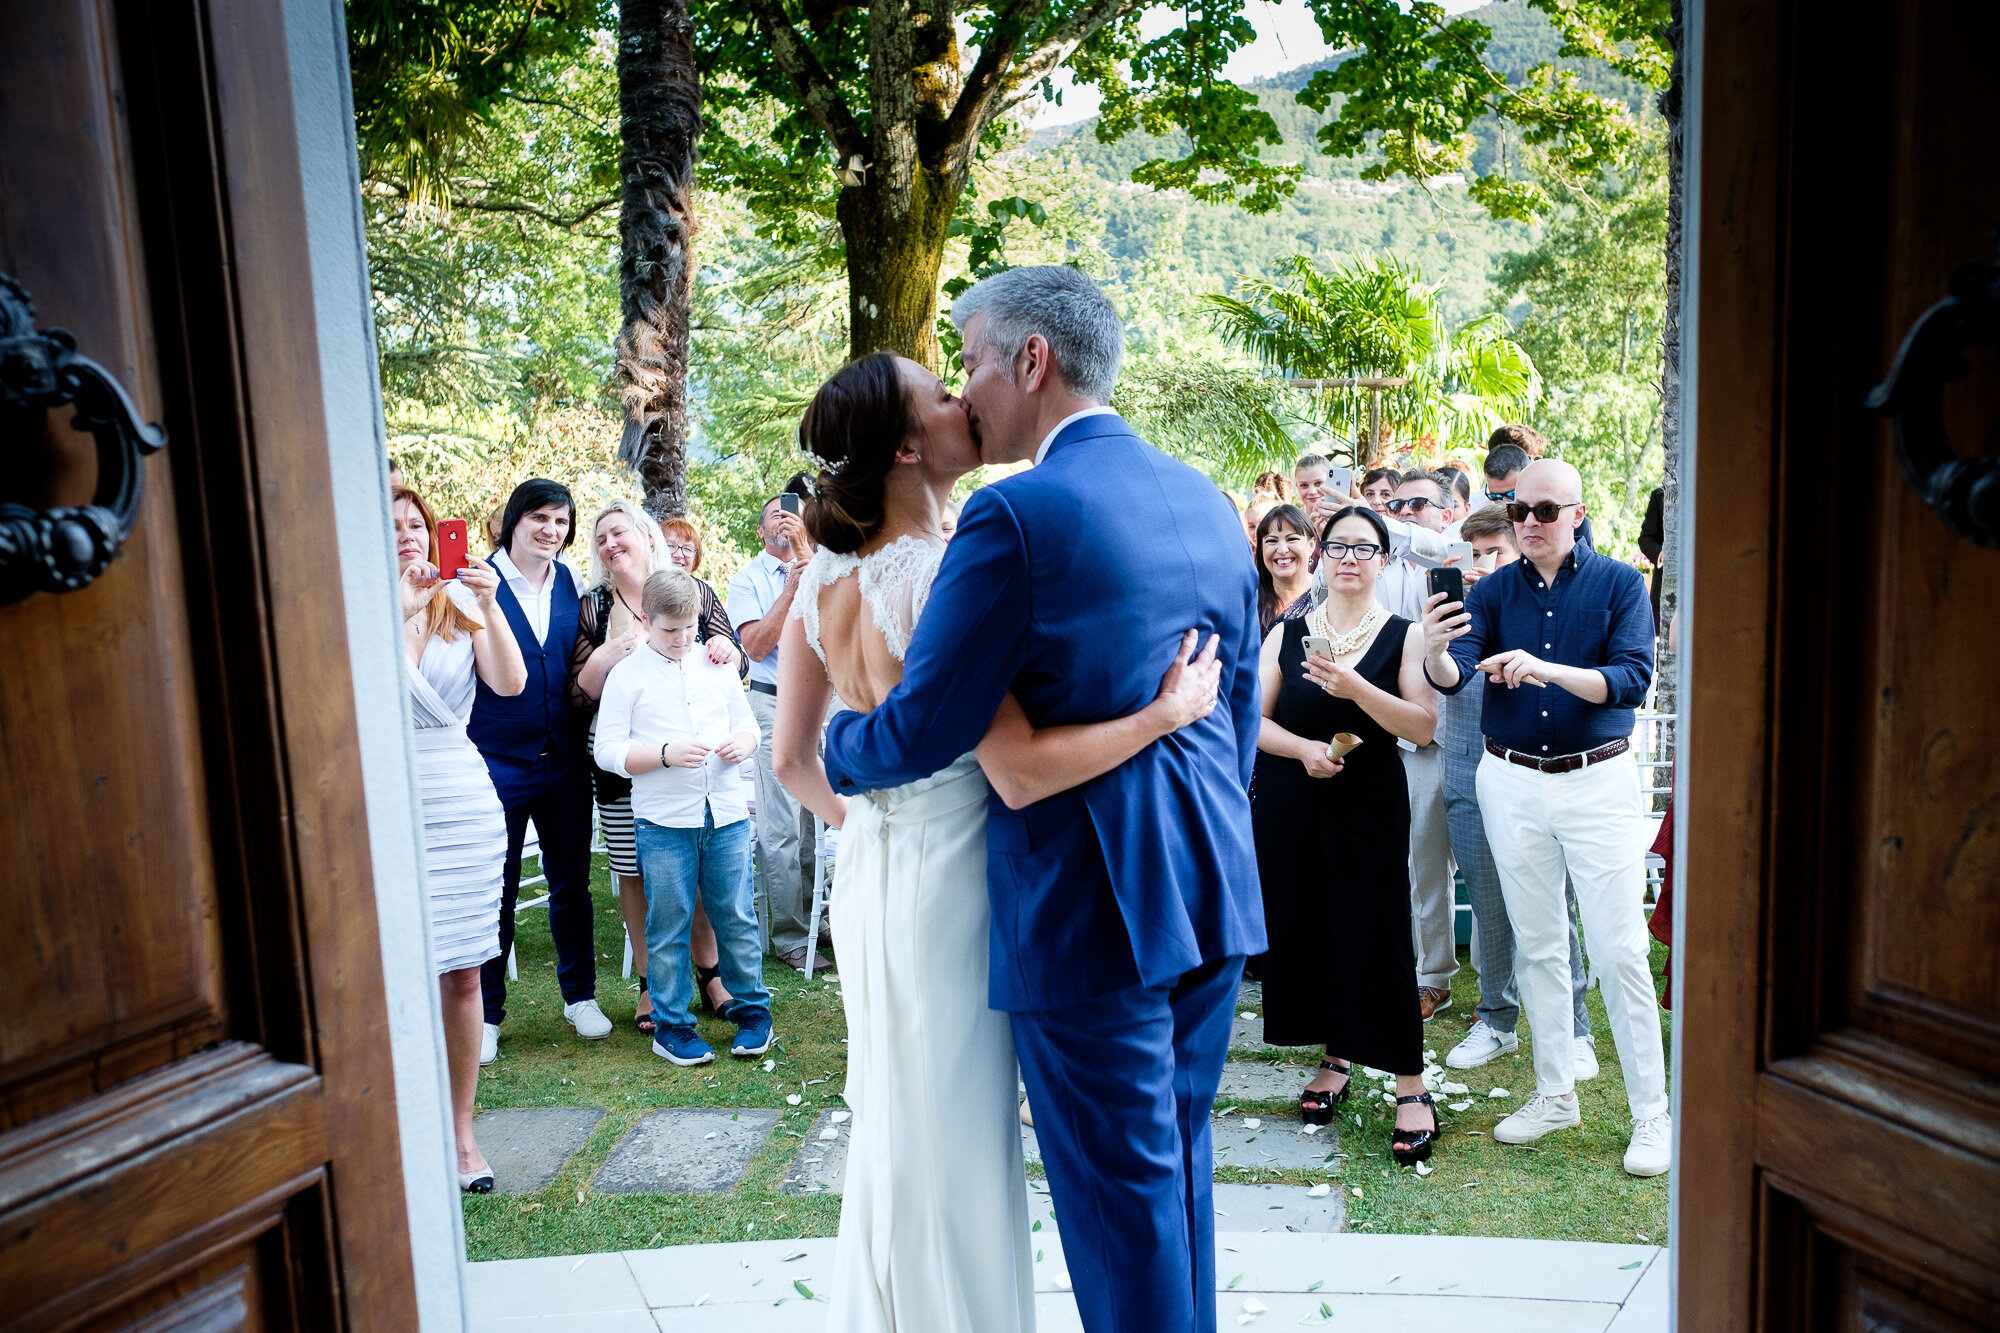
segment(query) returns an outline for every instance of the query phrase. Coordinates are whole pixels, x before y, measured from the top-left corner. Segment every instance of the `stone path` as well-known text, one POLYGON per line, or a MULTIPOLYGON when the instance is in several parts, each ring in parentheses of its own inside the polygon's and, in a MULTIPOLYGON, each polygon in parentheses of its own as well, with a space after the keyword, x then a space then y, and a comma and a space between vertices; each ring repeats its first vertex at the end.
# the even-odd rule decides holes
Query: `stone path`
POLYGON ((776 1109, 666 1108, 647 1114, 614 1150, 592 1180, 592 1189, 602 1193, 725 1193, 734 1190, 780 1118, 776 1109))
POLYGON ((607 1113, 605 1108, 552 1107, 486 1110, 475 1117, 475 1135, 495 1174, 497 1194, 529 1194, 539 1192, 553 1180, 565 1162, 582 1147, 597 1124, 607 1113))
MULTIPOLYGON (((1666 1333, 1669 1265, 1663 1251, 1652 1246, 1449 1237, 1339 1235, 1275 1232, 1217 1235, 1218 1333, 1259 1328, 1334 1326, 1357 1333, 1400 1333, 1423 1327, 1473 1327, 1484 1333, 1666 1333)), ((822 1239, 707 1245, 471 1264, 466 1273, 473 1333, 822 1333, 835 1242, 822 1239)), ((1057 1237, 1042 1202, 1030 1197, 1045 1228, 1034 1235, 1043 1257, 1034 1267, 1039 1333, 1077 1333, 1081 1328, 1057 1237)))

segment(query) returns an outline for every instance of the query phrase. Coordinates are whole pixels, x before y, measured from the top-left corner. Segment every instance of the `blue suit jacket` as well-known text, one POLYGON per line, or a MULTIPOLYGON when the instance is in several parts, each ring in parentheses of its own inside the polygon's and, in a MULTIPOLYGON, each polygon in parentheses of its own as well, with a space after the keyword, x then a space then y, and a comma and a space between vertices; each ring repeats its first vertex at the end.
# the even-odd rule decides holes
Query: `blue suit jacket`
POLYGON ((1221 632, 1224 675, 1220 701, 1209 717, 1153 744, 1114 771, 1017 812, 990 802, 988 882, 993 914, 990 1003, 1015 1012, 1066 1006, 1134 984, 1165 985, 1205 960, 1264 952, 1266 942, 1247 795, 1260 719, 1255 574, 1239 520, 1225 497, 1204 476, 1153 449, 1116 415, 1098 415, 1065 427, 1040 465, 976 491, 968 500, 910 647, 901 684, 869 714, 840 713, 828 727, 825 762, 830 778, 844 794, 889 788, 928 776, 974 748, 1012 688, 1035 727, 1119 719, 1150 703, 1186 629, 1221 632))

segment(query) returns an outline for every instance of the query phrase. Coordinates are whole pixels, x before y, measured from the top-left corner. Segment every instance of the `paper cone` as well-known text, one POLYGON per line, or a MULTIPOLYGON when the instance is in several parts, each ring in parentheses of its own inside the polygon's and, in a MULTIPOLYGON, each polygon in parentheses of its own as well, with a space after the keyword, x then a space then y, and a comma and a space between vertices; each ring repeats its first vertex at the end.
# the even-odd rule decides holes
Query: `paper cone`
POLYGON ((1327 758, 1339 760, 1363 743, 1363 739, 1350 733, 1337 733, 1327 747, 1327 758))

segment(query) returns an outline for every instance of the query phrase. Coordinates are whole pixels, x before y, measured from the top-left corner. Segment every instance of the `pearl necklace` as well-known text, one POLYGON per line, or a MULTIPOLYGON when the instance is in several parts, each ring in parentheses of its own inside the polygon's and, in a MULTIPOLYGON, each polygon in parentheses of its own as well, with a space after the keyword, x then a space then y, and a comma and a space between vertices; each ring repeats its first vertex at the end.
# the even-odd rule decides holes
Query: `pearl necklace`
POLYGON ((1330 639, 1333 649, 1332 656, 1336 659, 1354 652, 1366 644, 1390 614, 1382 604, 1371 600, 1369 607, 1359 622, 1352 630, 1336 635, 1332 630, 1325 603, 1312 609, 1307 616, 1308 627, 1316 636, 1330 639))

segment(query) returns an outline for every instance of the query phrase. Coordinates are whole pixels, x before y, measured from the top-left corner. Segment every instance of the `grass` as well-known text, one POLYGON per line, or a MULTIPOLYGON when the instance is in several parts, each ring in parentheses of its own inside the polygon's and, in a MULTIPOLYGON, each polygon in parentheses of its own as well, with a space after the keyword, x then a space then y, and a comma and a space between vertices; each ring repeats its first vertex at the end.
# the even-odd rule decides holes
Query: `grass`
MULTIPOLYGON (((622 928, 603 857, 594 866, 600 1002, 616 1026, 604 1042, 580 1042, 562 1018, 553 947, 541 913, 525 913, 516 939, 520 979, 512 984, 499 1061, 481 1073, 478 1107, 591 1106, 610 1111, 550 1185, 532 1196, 468 1196, 463 1203, 468 1257, 475 1261, 737 1240, 832 1236, 838 1231, 839 1197, 786 1195, 779 1184, 815 1118, 844 1085, 844 1023, 837 982, 802 977, 767 960, 764 979, 773 996, 775 1069, 723 1055, 712 1065, 682 1070, 652 1056, 648 1040, 631 1027, 638 979, 619 980, 622 928), (618 1142, 653 1108, 675 1106, 770 1107, 782 1117, 737 1189, 730 1195, 602 1195, 588 1183, 618 1142)), ((1624 1175, 1621 1164, 1628 1119, 1622 1080, 1598 993, 1588 998, 1603 1073, 1580 1088, 1584 1125, 1527 1148, 1506 1148, 1489 1138, 1493 1124, 1534 1088, 1527 1052, 1446 1076, 1473 1088, 1474 1105, 1460 1115, 1439 1107, 1445 1131, 1428 1178, 1393 1166, 1387 1154, 1393 1111, 1361 1086, 1342 1112, 1342 1174, 1218 1168, 1218 1181, 1337 1184, 1345 1190, 1350 1231, 1504 1236, 1665 1244, 1671 1175, 1646 1181, 1624 1175), (1496 1085, 1515 1094, 1501 1101, 1482 1095, 1496 1085)), ((1426 1025, 1426 1042, 1441 1056, 1466 1033, 1477 1001, 1477 977, 1463 965, 1453 983, 1453 1007, 1426 1025)), ((1292 1102, 1239 1102, 1238 1114, 1296 1115, 1292 1102)), ((723 1052, 733 1027, 704 1017, 702 1036, 723 1052)), ((1253 1059, 1310 1064, 1307 1053, 1272 1049, 1253 1059)), ((1665 953, 1655 945, 1656 974, 1665 953)))

